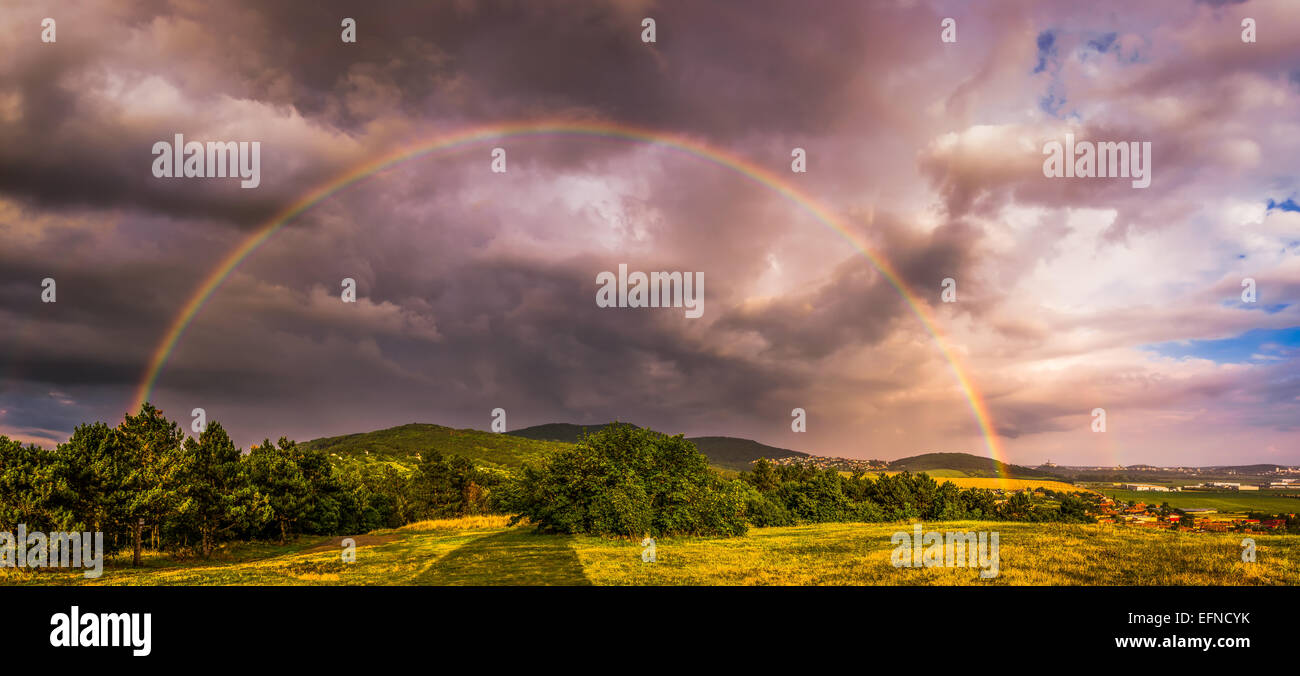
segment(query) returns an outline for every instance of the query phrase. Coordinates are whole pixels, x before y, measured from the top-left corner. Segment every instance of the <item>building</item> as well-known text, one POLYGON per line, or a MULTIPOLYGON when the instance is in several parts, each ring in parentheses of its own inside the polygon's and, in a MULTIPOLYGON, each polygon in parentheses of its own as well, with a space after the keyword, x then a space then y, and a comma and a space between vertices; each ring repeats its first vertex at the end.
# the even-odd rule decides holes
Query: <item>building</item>
MULTIPOLYGON (((1236 482, 1207 482, 1200 484, 1199 488, 1207 488, 1224 490, 1245 491, 1258 491, 1261 487, 1251 484, 1244 484, 1236 482)), ((1197 488, 1195 487, 1187 487, 1190 488, 1197 488)))
POLYGON ((1121 484, 1121 487, 1126 490, 1154 492, 1168 492, 1170 491, 1169 487, 1147 484, 1121 484))

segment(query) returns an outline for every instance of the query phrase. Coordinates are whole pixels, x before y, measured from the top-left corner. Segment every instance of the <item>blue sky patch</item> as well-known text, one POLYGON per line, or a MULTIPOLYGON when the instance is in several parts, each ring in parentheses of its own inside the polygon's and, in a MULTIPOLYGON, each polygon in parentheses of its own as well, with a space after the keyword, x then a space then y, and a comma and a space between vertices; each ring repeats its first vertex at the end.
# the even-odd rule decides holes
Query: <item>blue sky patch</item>
POLYGON ((1164 356, 1181 359, 1188 358, 1208 359, 1220 363, 1266 363, 1273 360, 1269 358, 1285 359, 1296 353, 1300 346, 1300 326, 1281 329, 1254 329, 1231 338, 1212 340, 1198 340, 1174 341, 1143 346, 1143 348, 1164 356))
POLYGON ((1297 204, 1294 197, 1278 202, 1270 198, 1267 202, 1267 210, 1270 211, 1276 209, 1284 211, 1300 212, 1300 204, 1297 204))

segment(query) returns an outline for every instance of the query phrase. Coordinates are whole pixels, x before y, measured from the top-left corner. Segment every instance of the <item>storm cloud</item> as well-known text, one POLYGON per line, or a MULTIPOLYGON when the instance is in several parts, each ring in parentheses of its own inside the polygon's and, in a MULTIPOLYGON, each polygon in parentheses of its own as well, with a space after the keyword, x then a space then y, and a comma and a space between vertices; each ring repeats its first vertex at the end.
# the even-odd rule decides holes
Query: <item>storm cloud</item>
POLYGON ((545 120, 654 129, 717 150, 714 158, 612 135, 560 134, 492 137, 394 164, 316 201, 249 255, 206 302, 165 363, 153 400, 176 419, 201 406, 243 445, 268 437, 313 438, 417 421, 486 429, 492 408, 506 408, 510 426, 619 419, 689 435, 728 434, 825 455, 890 458, 930 451, 989 452, 957 370, 988 405, 998 443, 1021 464, 1298 462, 1297 345, 1284 339, 1212 350, 1300 325, 1300 212, 1276 206, 1299 194, 1300 19, 1286 2, 1093 3, 835 2, 399 2, 25 2, 0 16, 0 255, 0 433, 50 446, 83 421, 120 419, 170 325, 222 261, 285 209, 369 162, 461 130, 545 120), (1085 140, 1152 142, 1153 184, 1140 191, 1126 181, 1046 179, 1042 146, 1068 133, 1085 140), (155 179, 150 148, 178 133, 197 141, 260 141, 262 185, 242 190, 235 179, 155 179), (623 264, 632 270, 704 272, 705 316, 690 320, 678 309, 598 308, 596 276, 623 264), (735 156, 781 178, 787 195, 715 159, 735 156), (1111 429, 1103 439, 1088 430, 1092 408, 1107 408, 1111 429), (1258 21, 1258 43, 1240 41, 1240 17, 1258 21), (808 410, 808 433, 790 431, 790 409, 808 410), (958 42, 939 41, 942 18, 957 19, 958 42), (41 18, 57 19, 57 43, 41 42, 41 18), (342 18, 357 19, 357 43, 340 41, 342 18), (807 150, 808 173, 790 172, 793 148, 807 150), (1258 304, 1241 303, 1242 279, 1256 280, 1258 304), (806 194, 840 231, 788 196, 806 194), (342 279, 357 281, 358 303, 340 301, 342 279), (41 302, 42 279, 57 280, 58 302, 41 302), (656 19, 657 42, 641 42, 642 18, 656 19), (491 171, 492 148, 507 150, 508 171, 491 171), (940 301, 945 278, 957 280, 957 303, 940 301), (871 263, 860 245, 886 260, 897 281, 871 263))

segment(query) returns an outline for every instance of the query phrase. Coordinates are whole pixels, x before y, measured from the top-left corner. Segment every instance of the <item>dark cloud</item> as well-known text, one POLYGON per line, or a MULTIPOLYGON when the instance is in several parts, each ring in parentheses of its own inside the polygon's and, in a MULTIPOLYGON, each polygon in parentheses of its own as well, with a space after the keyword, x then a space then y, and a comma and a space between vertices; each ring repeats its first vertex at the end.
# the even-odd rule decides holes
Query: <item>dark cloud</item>
MULTIPOLYGON (((1297 214, 1273 210, 1262 223, 1241 215, 1263 184, 1270 196, 1295 192, 1288 167, 1294 42, 1277 4, 1260 6, 1262 42, 1248 49, 1208 10, 1008 2, 977 12, 961 3, 763 2, 656 2, 222 3, 156 1, 8 9, 0 24, 9 57, 0 68, 0 432, 53 441, 84 419, 116 420, 128 405, 162 336, 198 286, 252 230, 326 181, 414 141, 493 122, 554 118, 625 123, 669 131, 752 161, 812 200, 888 261, 945 338, 942 351, 892 285, 844 238, 780 192, 712 160, 658 145, 581 135, 506 138, 510 172, 491 174, 487 152, 498 140, 416 158, 357 182, 304 211, 246 259, 202 309, 167 362, 154 397, 177 419, 202 406, 241 440, 346 433, 415 421, 484 427, 492 408, 507 408, 511 427, 560 420, 595 423, 614 418, 692 434, 749 434, 778 445, 833 454, 893 457, 929 450, 979 450, 979 437, 955 369, 988 395, 998 433, 1030 455, 1067 445, 1083 458, 1094 450, 1070 435, 1097 400, 1120 402, 1153 420, 1186 419, 1189 408, 1246 396, 1252 377, 1268 383, 1251 424, 1281 430, 1294 408, 1294 378, 1135 358, 1134 345, 1245 329, 1249 322, 1214 303, 1237 287, 1244 270, 1179 248, 1201 236, 1209 247, 1239 250, 1273 303, 1285 303, 1300 276, 1275 246, 1297 214), (1042 178, 1040 145, 1071 128, 1082 138, 1151 140, 1157 151, 1153 188, 1135 192, 1126 181, 1067 182, 1042 178), (261 140, 262 187, 242 191, 236 182, 154 179, 151 146, 180 132, 190 140, 261 140), (632 270, 703 271, 706 316, 687 320, 679 308, 636 311, 596 308, 594 276, 626 262, 632 270), (1127 246, 1175 249, 1167 269, 1132 272, 1127 246), (46 13, 59 12, 59 43, 40 44, 33 28, 46 13), (939 19, 958 17, 960 43, 939 44, 939 19), (59 303, 39 303, 39 281, 48 275, 59 282, 59 303), (342 277, 357 280, 361 301, 345 307, 338 298, 342 277), (789 432, 791 408, 809 409, 809 434, 789 432), (809 173, 788 173, 792 147, 808 150, 809 173), (960 303, 939 304, 940 281, 957 279, 960 303), (358 44, 339 42, 343 16, 358 20, 358 44), (1249 225, 1236 240, 1215 228, 1230 216, 1249 225), (639 41, 644 16, 657 19, 658 42, 639 41)), ((1287 310, 1247 318, 1280 325, 1287 310)))

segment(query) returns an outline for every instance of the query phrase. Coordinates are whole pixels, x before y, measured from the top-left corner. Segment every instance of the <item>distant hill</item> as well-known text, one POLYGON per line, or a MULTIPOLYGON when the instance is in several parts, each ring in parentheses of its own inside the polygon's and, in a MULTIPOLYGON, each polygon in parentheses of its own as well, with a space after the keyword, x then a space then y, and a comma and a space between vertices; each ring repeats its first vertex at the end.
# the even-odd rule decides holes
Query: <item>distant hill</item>
POLYGON ((506 434, 499 434, 470 429, 457 429, 431 424, 414 423, 376 431, 315 439, 302 444, 329 454, 395 462, 406 465, 413 465, 418 462, 417 454, 433 449, 445 455, 462 455, 480 465, 514 469, 525 464, 536 464, 547 454, 568 444, 560 442, 535 440, 506 434))
POLYGON ((809 457, 806 453, 766 445, 749 439, 722 436, 688 437, 710 461, 715 466, 738 471, 747 471, 752 469, 752 463, 760 458, 809 457))
POLYGON ((1278 468, 1294 468, 1292 466, 1273 464, 1255 464, 1253 465, 1221 466, 1212 466, 1206 469, 1222 471, 1231 471, 1240 474, 1262 474, 1271 472, 1278 468))
MULTIPOLYGON (((738 471, 752 470, 752 463, 760 458, 807 457, 806 453, 766 445, 749 439, 723 436, 687 437, 709 460, 716 467, 738 471)), ((551 423, 513 430, 507 434, 538 440, 546 440, 576 443, 583 433, 593 433, 605 425, 579 425, 567 423, 551 423)), ((619 423, 635 427, 629 423, 619 423)))
MULTIPOLYGON (((458 429, 432 424, 413 423, 376 431, 315 439, 302 444, 307 447, 338 456, 390 462, 411 466, 418 462, 418 454, 428 450, 468 457, 478 465, 509 469, 539 464, 543 457, 578 440, 584 432, 593 434, 604 426, 554 423, 524 428, 501 434, 471 429, 458 429)), ((936 477, 947 476, 1029 478, 1062 478, 1045 471, 1001 463, 993 459, 962 453, 930 453, 892 461, 887 468, 891 471, 932 472, 936 477)), ((770 446, 748 439, 723 436, 688 437, 715 467, 738 471, 750 470, 755 459, 763 458, 811 457, 806 453, 770 446)))
POLYGON ((903 471, 916 472, 940 470, 952 470, 959 471, 970 477, 1043 478, 1061 479, 1061 477, 1042 470, 1007 464, 990 458, 977 456, 965 453, 928 453, 891 461, 888 467, 888 471, 903 471))

